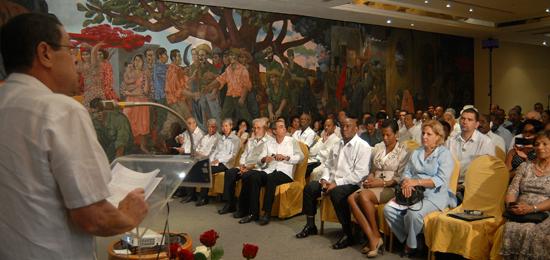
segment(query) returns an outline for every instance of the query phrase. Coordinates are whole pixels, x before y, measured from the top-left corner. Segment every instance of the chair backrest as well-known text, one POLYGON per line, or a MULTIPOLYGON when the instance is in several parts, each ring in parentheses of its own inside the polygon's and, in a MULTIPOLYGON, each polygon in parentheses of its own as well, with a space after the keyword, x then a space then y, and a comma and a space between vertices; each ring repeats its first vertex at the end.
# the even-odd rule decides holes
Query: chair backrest
POLYGON ((300 147, 303 154, 304 154, 304 158, 302 162, 296 166, 295 171, 294 177, 294 181, 299 182, 300 182, 302 186, 305 186, 306 182, 305 177, 308 161, 309 153, 308 146, 301 142, 299 142, 300 147))
POLYGON ((242 155, 245 149, 246 145, 245 143, 244 145, 242 145, 237 155, 235 160, 235 164, 234 167, 238 167, 240 166, 239 162, 242 155))
POLYGON ((456 194, 457 184, 458 186, 458 181, 460 174, 460 165, 458 161, 454 155, 453 154, 454 163, 455 161, 455 166, 452 173, 449 184, 450 189, 456 194))
POLYGON ((499 147, 495 145, 495 149, 496 157, 500 159, 504 162, 506 161, 506 153, 499 147))
POLYGON ((509 175, 508 170, 504 162, 495 156, 485 155, 477 158, 471 163, 466 171, 465 178, 465 183, 466 187, 464 197, 464 201, 460 207, 471 210, 476 209, 482 211, 486 214, 494 216, 497 221, 499 221, 504 210, 504 200, 509 181, 509 175))
POLYGON ((404 142, 404 145, 408 147, 411 151, 411 152, 415 150, 419 147, 420 147, 420 144, 417 142, 413 140, 408 140, 404 142))

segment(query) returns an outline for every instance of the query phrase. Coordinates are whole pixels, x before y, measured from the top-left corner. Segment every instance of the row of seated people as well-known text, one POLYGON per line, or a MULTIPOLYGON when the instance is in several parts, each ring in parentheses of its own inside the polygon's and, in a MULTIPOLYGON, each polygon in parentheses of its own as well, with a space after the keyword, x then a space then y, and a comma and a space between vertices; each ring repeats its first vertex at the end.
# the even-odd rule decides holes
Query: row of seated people
MULTIPOLYGON (((346 119, 342 125, 343 140, 332 146, 325 159, 320 180, 307 184, 303 193, 303 212, 306 216, 307 224, 297 237, 301 238, 317 233, 314 221, 317 199, 324 194, 329 195, 345 234, 332 248, 339 249, 354 243, 351 233, 350 208, 361 226, 369 238, 369 243, 363 251, 371 257, 375 256, 383 243, 377 230, 374 214, 374 205, 388 202, 393 196, 393 191, 390 187, 400 184, 406 194, 419 185, 427 187, 425 202, 419 210, 412 210, 403 216, 402 210, 386 206, 384 212, 388 223, 396 235, 403 242, 407 240, 405 254, 418 247, 416 236, 424 226, 423 217, 432 212, 444 210, 447 206, 456 207, 456 201, 453 189, 449 189, 449 179, 454 166, 453 153, 461 165, 460 177, 465 178, 465 170, 474 158, 485 154, 494 155, 494 146, 489 140, 493 150, 479 148, 487 145, 479 135, 476 129, 479 119, 476 111, 472 109, 463 111, 461 122, 465 126, 469 123, 474 126, 470 131, 467 127, 462 127, 462 137, 470 135, 458 150, 448 139, 446 148, 443 144, 446 136, 440 123, 436 121, 424 122, 422 134, 422 147, 414 151, 412 155, 410 150, 397 140, 399 129, 396 121, 388 120, 381 125, 384 141, 375 146, 371 160, 371 149, 362 149, 358 147, 371 147, 366 142, 357 136, 357 120, 346 119), (477 155, 470 150, 485 150, 489 152, 477 155), (473 147, 466 147, 469 143, 473 147)), ((278 169, 289 164, 293 155, 296 159, 299 148, 294 147, 288 155, 271 153, 269 148, 261 149, 263 143, 271 142, 280 144, 285 140, 293 140, 286 137, 286 130, 283 122, 274 123, 275 142, 262 132, 265 127, 265 121, 257 119, 254 123, 254 135, 264 137, 250 139, 238 167, 229 170, 226 163, 221 171, 226 171, 225 188, 222 196, 229 202, 219 213, 236 212, 234 193, 236 180, 243 179, 243 190, 247 191, 239 196, 239 211, 233 216, 243 218, 239 223, 246 223, 259 219, 258 211, 259 190, 260 186, 266 186, 266 194, 263 205, 266 212, 260 220, 261 224, 268 224, 276 185, 292 181, 294 167, 282 170, 291 173, 269 178, 271 172, 276 173, 278 169), (263 171, 251 170, 258 164, 263 171), (259 144, 248 151, 252 144, 259 144)), ((335 127, 334 119, 328 119, 325 124, 326 132, 331 133, 335 127)), ((220 160, 211 156, 213 165, 224 163, 220 160)), ((300 122, 309 123, 309 117, 303 115, 300 122)), ((230 139, 230 125, 224 133, 228 132, 226 139, 230 139)), ((507 210, 516 211, 518 206, 510 206, 507 210)), ((297 139, 307 132, 307 128, 303 133, 298 132, 297 139)), ((329 139, 325 139, 317 143, 324 143, 329 139)), ((300 160, 292 162, 297 164, 300 160)))

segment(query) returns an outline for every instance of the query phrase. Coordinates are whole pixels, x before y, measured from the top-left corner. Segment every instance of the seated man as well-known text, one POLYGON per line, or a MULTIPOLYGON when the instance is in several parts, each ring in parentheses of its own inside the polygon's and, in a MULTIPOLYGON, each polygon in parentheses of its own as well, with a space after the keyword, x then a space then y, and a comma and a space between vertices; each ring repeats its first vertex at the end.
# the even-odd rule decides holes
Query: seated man
POLYGON ((120 110, 108 111, 97 111, 98 103, 103 99, 99 98, 94 98, 90 103, 90 113, 93 124, 97 134, 97 138, 102 147, 105 152, 110 163, 115 159, 123 155, 131 154, 134 143, 134 139, 129 119, 120 110))
POLYGON ((325 129, 323 137, 310 149, 309 153, 308 166, 306 172, 306 180, 313 172, 312 180, 317 181, 320 179, 328 154, 330 150, 334 144, 340 141, 340 139, 335 132, 336 126, 335 122, 333 118, 330 118, 325 121, 325 129))
POLYGON ((319 182, 314 181, 307 184, 304 189, 303 206, 303 211, 306 215, 307 223, 301 232, 295 235, 298 238, 304 238, 310 235, 317 234, 317 228, 315 225, 315 215, 317 211, 317 198, 325 195, 329 195, 334 207, 339 221, 342 226, 345 235, 336 243, 332 247, 335 249, 341 249, 354 244, 354 240, 351 228, 351 213, 347 201, 347 197, 360 188, 360 185, 365 177, 369 174, 371 156, 372 150, 368 143, 356 135, 358 129, 355 120, 346 119, 342 127, 343 140, 333 146, 327 158, 321 179, 319 182))
MULTIPOLYGON (((212 118, 207 121, 208 127, 208 135, 203 136, 200 141, 198 147, 196 148, 196 152, 197 156, 205 156, 209 157, 213 152, 219 140, 221 139, 221 135, 217 132, 218 128, 218 124, 216 118, 212 118)), ((197 200, 196 187, 187 187, 187 193, 189 196, 181 201, 182 203, 186 203, 197 200)))
MULTIPOLYGON (((222 131, 224 135, 219 140, 213 152, 209 157, 210 158, 211 168, 212 174, 225 171, 229 168, 233 168, 235 164, 236 157, 241 148, 242 143, 239 137, 235 135, 232 131, 233 123, 231 119, 224 119, 222 122, 222 131)), ((200 190, 199 199, 196 204, 196 206, 201 206, 205 205, 209 203, 208 194, 209 188, 201 188, 200 190)))
POLYGON ((465 173, 470 163, 479 156, 490 154, 489 155, 495 156, 495 146, 491 140, 491 138, 479 132, 477 129, 479 125, 479 113, 473 108, 468 108, 462 112, 460 119, 461 133, 451 137, 447 140, 445 145, 457 159, 460 165, 460 173, 457 190, 457 196, 459 204, 462 202, 464 191, 465 173))
POLYGON ((300 118, 300 129, 296 130, 291 137, 298 141, 304 143, 309 148, 311 148, 317 141, 317 137, 315 131, 313 131, 310 127, 311 122, 311 118, 310 116, 306 114, 302 114, 300 118))
POLYGON ((397 137, 398 141, 404 142, 409 140, 413 140, 421 144, 421 125, 415 125, 414 122, 414 115, 411 113, 407 113, 404 117, 404 125, 401 129, 400 127, 397 137))
POLYGON ((204 135, 203 131, 199 128, 198 129, 197 124, 195 118, 191 117, 190 117, 186 120, 187 126, 188 124, 189 129, 175 138, 177 143, 181 144, 181 147, 177 148, 178 152, 181 154, 186 153, 190 153, 191 151, 191 142, 189 132, 191 132, 192 133, 193 141, 195 149, 197 149, 200 141, 201 139, 204 135))
POLYGON ((239 166, 225 171, 224 180, 224 184, 223 199, 227 200, 227 204, 223 209, 218 211, 221 214, 225 214, 236 211, 235 198, 235 190, 237 181, 250 175, 251 171, 255 168, 255 166, 258 161, 258 157, 263 144, 273 139, 273 138, 264 132, 264 127, 266 123, 263 119, 254 119, 253 122, 254 137, 249 138, 245 149, 242 154, 239 162, 239 166))
POLYGON ((377 144, 381 142, 382 142, 381 131, 378 129, 376 129, 376 121, 377 120, 372 117, 368 117, 367 119, 366 117, 364 124, 367 130, 367 131, 361 134, 360 138, 368 142, 369 145, 373 147, 377 144))
POLYGON ((485 115, 480 115, 480 123, 478 129, 481 133, 486 135, 490 137, 494 145, 497 146, 503 150, 501 151, 505 151, 506 148, 505 143, 503 138, 495 134, 491 131, 490 123, 491 123, 489 116, 490 115, 483 114, 485 115))
POLYGON ((259 155, 260 160, 258 163, 262 171, 256 170, 251 171, 248 177, 242 179, 243 184, 239 200, 239 208, 242 214, 234 217, 245 217, 238 222, 242 224, 251 222, 259 219, 259 208, 260 188, 266 186, 262 210, 266 212, 260 219, 260 225, 265 225, 270 222, 272 206, 277 186, 286 183, 292 182, 295 170, 295 165, 301 163, 304 158, 304 155, 301 150, 298 141, 290 137, 286 137, 286 129, 283 121, 277 121, 271 126, 275 134, 275 138, 264 144, 259 155))

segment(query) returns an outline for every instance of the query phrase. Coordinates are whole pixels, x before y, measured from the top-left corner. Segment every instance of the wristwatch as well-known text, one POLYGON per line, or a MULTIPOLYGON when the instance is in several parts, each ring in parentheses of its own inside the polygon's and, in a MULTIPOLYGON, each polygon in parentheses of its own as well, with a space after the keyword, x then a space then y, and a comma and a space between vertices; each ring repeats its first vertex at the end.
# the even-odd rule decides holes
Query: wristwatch
POLYGON ((534 211, 534 213, 537 213, 537 209, 536 205, 533 205, 534 211))
POLYGON ((383 187, 386 188, 387 187, 387 183, 385 180, 383 183, 383 187))

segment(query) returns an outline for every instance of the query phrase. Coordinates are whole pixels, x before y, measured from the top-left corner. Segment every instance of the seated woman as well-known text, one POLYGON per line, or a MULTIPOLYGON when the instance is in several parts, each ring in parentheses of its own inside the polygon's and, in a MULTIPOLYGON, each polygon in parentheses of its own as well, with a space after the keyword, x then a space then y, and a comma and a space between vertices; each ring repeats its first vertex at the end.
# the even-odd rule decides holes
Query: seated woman
MULTIPOLYGON (((507 206, 506 209, 510 214, 521 215, 537 212, 546 212, 550 209, 550 131, 546 130, 537 134, 534 138, 534 146, 538 159, 522 163, 518 168, 516 174, 509 187, 506 196, 505 202, 507 206)), ((547 219, 537 224, 533 223, 521 223, 509 221, 504 224, 502 245, 499 253, 503 256, 503 259, 548 259, 550 252, 550 218, 547 219)))
POLYGON ((444 145, 444 133, 442 125, 437 120, 428 120, 423 124, 422 133, 422 146, 413 151, 408 162, 403 174, 403 178, 400 184, 405 197, 410 197, 412 192, 418 186, 425 186, 424 199, 420 202, 404 210, 399 208, 392 203, 388 203, 384 208, 384 215, 393 232, 400 241, 406 243, 402 257, 409 257, 417 248, 421 249, 426 247, 417 244, 417 235, 422 231, 424 224, 423 218, 430 213, 437 211, 441 211, 449 206, 456 207, 456 197, 449 187, 450 178, 452 174, 455 164, 452 154, 444 145))
POLYGON ((233 133, 238 136, 241 140, 242 144, 246 144, 247 141, 250 136, 249 132, 251 128, 248 122, 244 119, 239 119, 234 129, 233 128, 233 133))
POLYGON ((398 123, 394 120, 386 120, 381 126, 382 137, 383 141, 375 146, 371 159, 371 169, 369 174, 362 184, 362 188, 348 197, 348 202, 352 212, 368 238, 370 244, 364 247, 362 253, 367 254, 367 257, 371 258, 376 256, 378 250, 383 244, 375 219, 375 205, 385 203, 394 197, 394 188, 389 188, 396 185, 400 180, 411 153, 410 149, 402 143, 397 141, 396 136, 398 132, 398 123))
MULTIPOLYGON (((520 166, 520 164, 526 161, 531 161, 536 160, 537 156, 533 148, 532 144, 526 145, 519 145, 513 144, 514 148, 508 153, 505 162, 507 166, 510 173, 510 179, 514 178, 518 167, 520 166)), ((537 133, 543 129, 541 121, 529 119, 520 124, 518 131, 522 134, 522 138, 532 140, 537 133)), ((516 144, 519 137, 516 137, 516 144)))

